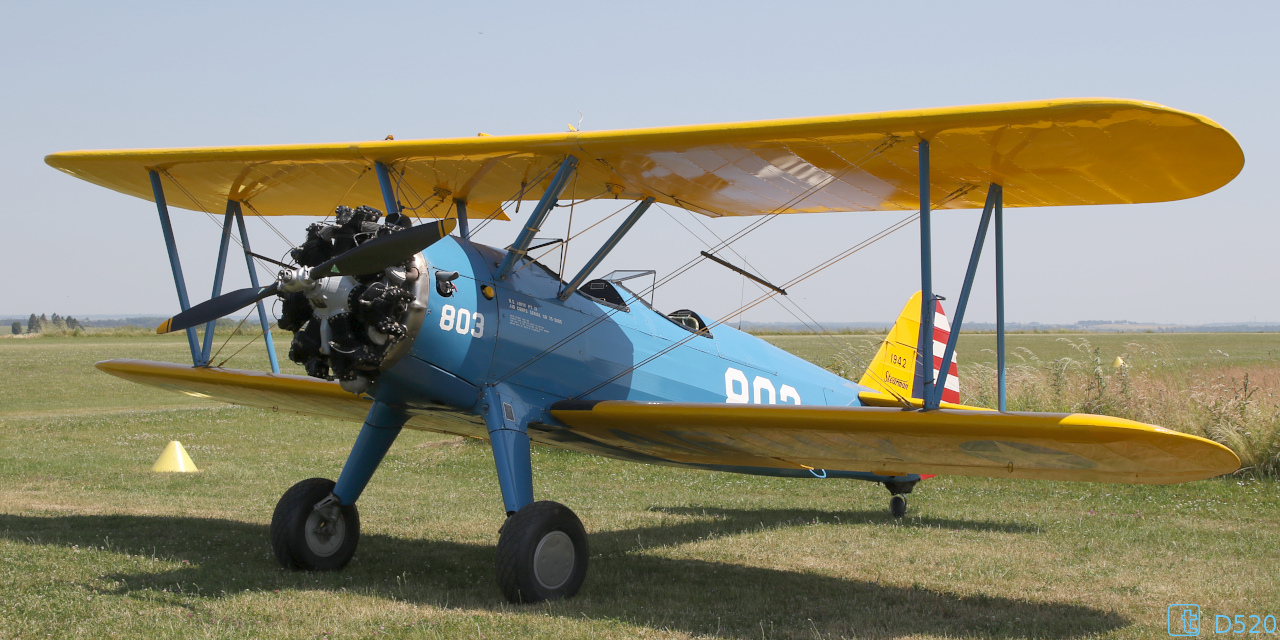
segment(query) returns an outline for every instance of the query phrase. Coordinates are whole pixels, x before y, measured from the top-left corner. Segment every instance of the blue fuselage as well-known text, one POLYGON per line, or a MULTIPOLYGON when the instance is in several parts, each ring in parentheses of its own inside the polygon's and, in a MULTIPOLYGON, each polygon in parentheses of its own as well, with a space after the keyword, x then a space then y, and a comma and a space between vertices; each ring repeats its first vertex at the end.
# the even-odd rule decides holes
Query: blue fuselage
POLYGON ((384 373, 380 391, 405 404, 441 405, 476 414, 483 386, 498 385, 515 393, 533 410, 532 421, 555 423, 546 410, 554 402, 567 399, 683 402, 830 405, 857 405, 860 386, 727 325, 716 325, 706 332, 694 332, 653 309, 621 285, 615 288, 624 305, 612 304, 576 291, 561 301, 562 280, 539 264, 523 259, 506 279, 495 281, 493 275, 506 252, 447 235, 423 254, 430 268, 426 281, 428 312, 409 355, 384 373), (435 271, 457 271, 456 291, 446 297, 435 290, 435 271), (481 289, 492 287, 492 299, 481 289))

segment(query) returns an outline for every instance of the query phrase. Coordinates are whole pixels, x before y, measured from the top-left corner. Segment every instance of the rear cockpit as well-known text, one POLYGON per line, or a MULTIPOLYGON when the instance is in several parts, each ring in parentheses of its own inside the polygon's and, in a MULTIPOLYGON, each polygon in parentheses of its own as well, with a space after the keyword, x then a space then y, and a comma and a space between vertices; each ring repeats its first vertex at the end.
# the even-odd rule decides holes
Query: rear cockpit
POLYGON ((694 311, 687 309, 681 309, 666 315, 667 318, 676 324, 692 332, 711 337, 708 326, 702 318, 694 311))

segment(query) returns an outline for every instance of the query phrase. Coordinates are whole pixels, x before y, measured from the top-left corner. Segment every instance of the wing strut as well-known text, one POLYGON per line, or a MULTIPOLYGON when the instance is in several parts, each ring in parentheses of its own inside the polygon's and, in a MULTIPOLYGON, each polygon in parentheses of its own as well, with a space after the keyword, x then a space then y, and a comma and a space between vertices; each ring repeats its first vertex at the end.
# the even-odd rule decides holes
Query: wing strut
MULTIPOLYGON (((937 403, 933 401, 935 382, 933 378, 933 350, 934 318, 937 303, 932 292, 931 263, 931 236, 930 169, 929 142, 922 139, 918 146, 919 162, 921 274, 922 308, 920 317, 921 329, 919 344, 922 356, 921 368, 923 411, 938 409, 937 403)), ((958 335, 959 331, 954 331, 953 335, 958 335)))
POLYGON ((956 342, 961 329, 965 312, 989 225, 996 203, 1002 199, 1002 187, 993 183, 989 186, 988 193, 963 284, 962 290, 952 322, 951 332, 945 348, 935 394, 932 405, 939 406, 955 350, 956 342))
POLYGON ((996 202, 994 215, 995 225, 995 275, 997 310, 997 342, 998 364, 998 409, 1002 412, 1007 411, 1006 400, 1006 371, 1004 287, 1003 252, 1003 189, 999 198, 996 202))
MULTIPOLYGON (((255 288, 260 287, 247 232, 240 203, 229 201, 228 205, 230 209, 234 204, 234 213, 241 240, 241 245, 245 255, 251 286, 255 288)), ((257 300, 256 307, 272 372, 280 373, 278 360, 264 305, 262 300, 257 300)))
POLYGON ((470 240, 469 222, 466 201, 455 199, 454 202, 456 210, 456 218, 458 225, 459 236, 465 240, 470 240))
MULTIPOLYGON (((219 296, 224 278, 231 237, 231 226, 233 219, 237 225, 252 287, 259 289, 258 279, 240 202, 228 198, 226 206, 218 255, 215 269, 212 299, 219 296)), ((181 310, 185 312, 191 308, 176 244, 160 174, 155 170, 148 170, 150 180, 162 227, 162 231, 179 299, 181 310)), ((209 365, 213 334, 217 325, 213 320, 206 324, 203 345, 198 341, 195 326, 186 329, 193 365, 199 367, 209 365)), ((279 374, 279 366, 264 305, 258 300, 257 310, 272 371, 279 374)))
MULTIPOLYGON (((231 227, 234 216, 234 202, 229 200, 227 203, 222 230, 218 256, 215 268, 212 293, 210 299, 216 298, 221 294, 227 258, 231 236, 231 227)), ((211 361, 212 345, 217 319, 213 319, 206 323, 200 360, 207 365, 211 361)))
MULTIPOLYGON (((153 169, 148 171, 162 228, 162 231, 179 300, 180 308, 185 311, 190 308, 184 277, 162 184, 159 173, 153 169)), ((193 365, 198 366, 205 364, 201 358, 201 350, 197 340, 195 327, 191 327, 186 329, 193 365)))
POLYGON ((934 319, 936 311, 936 300, 931 289, 931 245, 929 177, 930 161, 928 140, 921 140, 919 145, 922 303, 919 347, 921 355, 923 390, 922 410, 927 411, 939 408, 952 361, 987 232, 994 213, 995 227, 998 377, 999 411, 1007 411, 1006 397, 1003 255, 1003 186, 995 183, 990 184, 949 336, 938 368, 934 365, 934 319), (935 368, 939 370, 937 380, 932 380, 935 368))
POLYGON ((565 187, 577 164, 577 158, 571 155, 566 157, 552 179, 534 211, 506 255, 495 275, 495 280, 503 280, 509 275, 517 259, 528 251, 529 246, 565 187))
POLYGON ((375 169, 379 183, 381 192, 383 198, 387 216, 400 212, 400 208, 397 196, 391 182, 388 167, 382 162, 378 160, 375 164, 375 169))
POLYGON ((563 289, 558 296, 561 301, 566 300, 580 285, 621 240, 647 210, 654 201, 654 197, 645 197, 632 211, 626 219, 611 236, 597 251, 580 271, 563 289))

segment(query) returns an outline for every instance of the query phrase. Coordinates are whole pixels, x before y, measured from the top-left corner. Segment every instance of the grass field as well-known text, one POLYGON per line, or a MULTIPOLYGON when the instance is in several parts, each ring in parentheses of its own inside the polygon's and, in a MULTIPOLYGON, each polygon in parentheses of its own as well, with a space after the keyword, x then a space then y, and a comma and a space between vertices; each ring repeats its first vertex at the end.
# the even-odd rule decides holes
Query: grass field
MULTIPOLYGON (((503 602, 492 577, 493 548, 503 516, 491 459, 484 444, 414 432, 403 433, 360 502, 364 539, 350 567, 335 574, 297 574, 278 569, 266 540, 270 514, 279 495, 295 481, 314 476, 337 477, 357 426, 219 405, 118 380, 92 369, 92 362, 114 356, 183 361, 186 341, 169 337, 0 339, 0 638, 87 637, 463 637, 996 638, 1165 637, 1168 604, 1198 603, 1208 630, 1215 614, 1280 615, 1280 509, 1276 481, 1248 476, 1158 487, 940 478, 920 484, 904 521, 890 520, 884 489, 863 483, 759 478, 644 466, 544 449, 534 450, 538 497, 562 501, 579 513, 591 535, 591 564, 584 590, 573 600, 517 608, 503 602), (191 475, 152 475, 148 467, 170 439, 181 439, 202 471, 191 475)), ((1250 411, 1270 406, 1280 335, 1088 335, 1088 350, 1049 335, 1010 336, 1028 372, 1050 371, 1070 357, 1070 384, 1090 385, 1093 346, 1108 366, 1117 354, 1130 358, 1132 370, 1101 372, 1108 386, 1098 399, 1119 398, 1120 376, 1191 396, 1204 381, 1250 373, 1260 391, 1250 411)), ((823 365, 839 365, 833 347, 816 337, 770 337, 771 341, 823 365)), ((984 335, 962 340, 962 385, 984 385, 984 335)), ((1016 385, 1040 383, 1024 370, 1010 387, 1029 402, 1054 400, 1016 385)), ((228 365, 263 369, 260 344, 228 365)), ((1068 384, 1062 401, 1085 402, 1091 396, 1068 384)), ((870 348, 850 336, 849 362, 870 348)))

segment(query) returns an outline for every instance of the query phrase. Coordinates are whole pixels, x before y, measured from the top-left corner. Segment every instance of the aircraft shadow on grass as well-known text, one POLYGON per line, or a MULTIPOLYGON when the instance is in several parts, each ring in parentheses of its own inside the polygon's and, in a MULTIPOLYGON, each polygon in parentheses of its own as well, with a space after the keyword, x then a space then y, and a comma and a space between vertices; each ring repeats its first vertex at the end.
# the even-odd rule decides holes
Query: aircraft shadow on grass
MULTIPOLYGON (((900 520, 893 519, 886 510, 835 511, 799 508, 793 509, 739 510, 716 507, 686 506, 670 507, 654 506, 649 511, 677 515, 707 518, 713 521, 702 520, 692 523, 699 531, 691 539, 707 537, 707 529, 722 523, 727 530, 747 525, 746 529, 740 528, 735 532, 744 533, 763 527, 773 528, 806 524, 857 525, 862 524, 891 525, 909 528, 927 528, 1025 534, 1039 532, 1041 528, 1014 522, 999 522, 987 520, 961 520, 928 516, 914 516, 900 520)), ((653 528, 655 533, 668 532, 679 536, 680 525, 667 525, 653 528)), ((593 534, 592 541, 598 536, 608 533, 593 534)))
MULTIPOLYGON (((530 614, 619 620, 656 629, 672 629, 723 637, 759 637, 763 630, 778 635, 830 634, 885 638, 917 634, 957 637, 1028 637, 1073 638, 1115 630, 1132 623, 1120 614, 1076 604, 1043 602, 981 594, 963 595, 917 586, 906 587, 801 572, 654 555, 644 549, 811 523, 849 523, 884 521, 888 516, 875 512, 836 512, 800 509, 752 511, 694 507, 661 507, 654 510, 713 519, 591 533, 590 581, 576 599, 528 608, 530 614)), ((344 571, 319 575, 279 570, 268 546, 268 526, 223 519, 122 515, 42 517, 0 514, 0 536, 17 542, 93 548, 184 563, 181 568, 106 575, 120 586, 94 590, 104 596, 165 589, 208 597, 230 597, 247 590, 345 590, 373 594, 403 602, 511 612, 492 581, 493 547, 442 540, 407 539, 384 535, 362 535, 360 552, 344 571)), ((913 517, 905 525, 1018 532, 1015 526, 913 517)))

